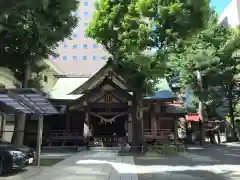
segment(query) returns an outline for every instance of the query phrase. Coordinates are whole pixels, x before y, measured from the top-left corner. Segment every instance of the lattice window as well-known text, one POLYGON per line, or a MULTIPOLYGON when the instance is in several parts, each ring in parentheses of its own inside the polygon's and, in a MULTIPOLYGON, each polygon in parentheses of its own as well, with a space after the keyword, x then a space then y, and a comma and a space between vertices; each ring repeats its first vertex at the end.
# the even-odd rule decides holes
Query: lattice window
POLYGON ((112 94, 106 94, 105 97, 105 102, 108 104, 112 103, 112 98, 113 100, 112 94))

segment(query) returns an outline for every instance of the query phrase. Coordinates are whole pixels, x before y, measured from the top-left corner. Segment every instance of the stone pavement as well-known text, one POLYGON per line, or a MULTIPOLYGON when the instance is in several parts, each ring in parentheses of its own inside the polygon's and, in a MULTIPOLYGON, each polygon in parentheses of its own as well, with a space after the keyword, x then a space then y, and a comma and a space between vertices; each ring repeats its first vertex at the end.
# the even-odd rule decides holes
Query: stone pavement
POLYGON ((148 157, 144 156, 135 158, 135 165, 131 156, 119 156, 117 152, 113 151, 104 151, 100 152, 96 151, 92 152, 81 152, 76 154, 57 164, 52 167, 40 168, 29 167, 29 171, 18 175, 6 177, 0 177, 0 180, 45 180, 78 180, 82 178, 84 180, 131 180, 189 180, 240 180, 240 143, 230 143, 222 145, 211 145, 202 147, 194 146, 188 147, 188 152, 172 157, 148 157), (136 172, 139 174, 137 178, 136 172))
POLYGON ((189 148, 188 152, 174 157, 139 157, 135 159, 137 170, 139 176, 139 180, 178 180, 182 179, 187 180, 240 180, 240 145, 230 144, 224 145, 218 145, 208 146, 203 148, 195 146, 189 148))
POLYGON ((133 157, 129 156, 119 156, 116 151, 107 151, 105 152, 90 151, 86 152, 80 152, 62 161, 51 167, 40 169, 36 172, 31 174, 32 170, 26 175, 27 173, 20 174, 13 177, 2 177, 6 180, 50 180, 77 180, 81 179, 86 180, 138 180, 137 173, 136 175, 136 170, 133 157))

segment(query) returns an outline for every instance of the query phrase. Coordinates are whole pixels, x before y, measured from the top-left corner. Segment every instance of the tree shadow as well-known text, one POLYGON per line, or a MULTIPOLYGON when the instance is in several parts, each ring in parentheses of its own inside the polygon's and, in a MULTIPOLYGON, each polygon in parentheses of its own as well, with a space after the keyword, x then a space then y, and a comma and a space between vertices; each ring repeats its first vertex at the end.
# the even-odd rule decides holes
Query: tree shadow
POLYGON ((142 174, 138 173, 138 179, 141 180, 159 180, 157 179, 166 180, 178 180, 182 179, 187 180, 227 180, 235 178, 236 180, 240 178, 240 176, 238 175, 233 175, 233 172, 229 171, 228 172, 218 173, 205 170, 187 170, 182 171, 174 171, 154 173, 144 173, 142 174))
POLYGON ((149 157, 139 156, 135 158, 135 163, 138 169, 138 174, 139 180, 163 179, 163 180, 167 179, 172 180, 178 179, 193 180, 201 179, 212 180, 216 179, 220 180, 231 179, 240 179, 240 146, 230 146, 226 144, 219 144, 221 145, 189 146, 188 145, 187 152, 178 155, 173 157, 169 157, 153 156, 149 157))

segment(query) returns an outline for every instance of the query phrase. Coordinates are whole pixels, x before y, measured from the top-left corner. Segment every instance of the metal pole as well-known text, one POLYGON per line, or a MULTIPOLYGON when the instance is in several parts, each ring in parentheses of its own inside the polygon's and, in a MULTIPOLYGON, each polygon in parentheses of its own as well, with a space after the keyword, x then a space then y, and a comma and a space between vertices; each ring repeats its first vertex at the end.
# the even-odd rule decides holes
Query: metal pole
POLYGON ((37 142, 36 157, 36 165, 39 166, 40 166, 40 158, 41 150, 42 140, 43 124, 43 115, 39 115, 38 120, 38 130, 37 134, 38 132, 37 138, 37 142))

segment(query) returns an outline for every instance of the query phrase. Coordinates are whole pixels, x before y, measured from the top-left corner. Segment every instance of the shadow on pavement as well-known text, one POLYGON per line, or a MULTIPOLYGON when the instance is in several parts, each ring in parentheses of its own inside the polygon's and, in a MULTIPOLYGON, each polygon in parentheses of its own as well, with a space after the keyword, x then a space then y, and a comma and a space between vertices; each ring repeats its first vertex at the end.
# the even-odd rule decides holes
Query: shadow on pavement
POLYGON ((21 170, 15 170, 11 172, 7 172, 2 175, 1 177, 6 177, 19 175, 17 174, 22 173, 29 171, 27 169, 23 169, 21 170))
POLYGON ((168 180, 182 179, 189 180, 224 180, 231 179, 236 180, 240 179, 240 143, 233 144, 208 145, 202 146, 188 146, 187 152, 178 155, 173 157, 149 156, 151 157, 143 156, 141 157, 139 156, 135 158, 135 163, 137 167, 138 174, 139 180, 153 180, 157 179, 168 180))

